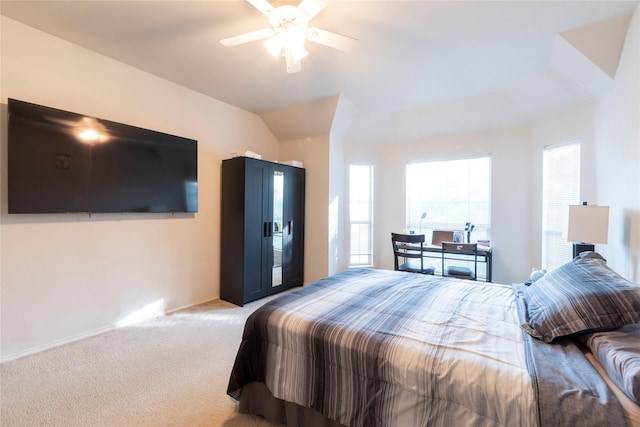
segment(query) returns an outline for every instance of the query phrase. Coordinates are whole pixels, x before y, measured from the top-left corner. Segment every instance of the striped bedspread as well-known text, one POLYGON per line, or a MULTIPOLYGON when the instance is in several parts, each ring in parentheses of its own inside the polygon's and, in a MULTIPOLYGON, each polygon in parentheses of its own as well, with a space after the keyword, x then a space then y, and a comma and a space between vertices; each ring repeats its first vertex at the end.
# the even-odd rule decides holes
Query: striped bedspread
POLYGON ((275 397, 315 409, 327 417, 348 426, 537 426, 538 422, 534 393, 524 351, 523 339, 512 290, 510 286, 372 269, 357 269, 332 276, 269 302, 248 319, 242 342, 230 380, 228 393, 238 399, 243 385, 256 381, 264 382, 275 397))

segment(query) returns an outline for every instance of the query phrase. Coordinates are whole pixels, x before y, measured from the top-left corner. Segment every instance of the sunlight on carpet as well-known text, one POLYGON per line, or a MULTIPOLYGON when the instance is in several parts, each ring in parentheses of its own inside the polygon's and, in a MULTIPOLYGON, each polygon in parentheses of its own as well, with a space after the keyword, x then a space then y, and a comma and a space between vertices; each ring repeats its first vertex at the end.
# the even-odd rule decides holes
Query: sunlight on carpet
POLYGON ((228 378, 240 343, 245 320, 253 311, 264 303, 267 299, 240 307, 218 300, 192 307, 188 309, 121 327, 113 331, 62 346, 0 365, 1 397, 0 426, 159 426, 276 426, 262 418, 237 413, 236 401, 226 395, 228 378))

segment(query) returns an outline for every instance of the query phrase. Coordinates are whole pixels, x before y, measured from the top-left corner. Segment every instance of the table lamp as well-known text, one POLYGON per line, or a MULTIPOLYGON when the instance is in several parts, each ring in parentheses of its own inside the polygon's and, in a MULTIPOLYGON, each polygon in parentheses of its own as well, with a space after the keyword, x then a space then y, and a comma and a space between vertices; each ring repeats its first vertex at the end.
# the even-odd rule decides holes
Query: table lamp
POLYGON ((609 206, 602 206, 588 205, 584 201, 582 205, 569 205, 567 241, 573 242, 573 256, 574 258, 584 251, 594 251, 594 243, 601 243, 606 244, 608 239, 608 228, 609 206))
POLYGON ((427 214, 426 212, 423 212, 421 215, 419 223, 419 231, 421 235, 422 233, 422 220, 426 218, 427 214))

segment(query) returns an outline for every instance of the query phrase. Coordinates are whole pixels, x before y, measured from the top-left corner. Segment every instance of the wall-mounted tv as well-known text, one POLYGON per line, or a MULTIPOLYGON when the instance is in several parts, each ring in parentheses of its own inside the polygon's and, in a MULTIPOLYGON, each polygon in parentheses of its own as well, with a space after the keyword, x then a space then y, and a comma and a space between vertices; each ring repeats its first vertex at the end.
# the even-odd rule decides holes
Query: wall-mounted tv
POLYGON ((152 212, 176 213, 183 212, 197 212, 198 200, 197 177, 197 141, 185 138, 91 117, 13 99, 8 99, 8 210, 10 214, 88 212, 93 213, 152 212))

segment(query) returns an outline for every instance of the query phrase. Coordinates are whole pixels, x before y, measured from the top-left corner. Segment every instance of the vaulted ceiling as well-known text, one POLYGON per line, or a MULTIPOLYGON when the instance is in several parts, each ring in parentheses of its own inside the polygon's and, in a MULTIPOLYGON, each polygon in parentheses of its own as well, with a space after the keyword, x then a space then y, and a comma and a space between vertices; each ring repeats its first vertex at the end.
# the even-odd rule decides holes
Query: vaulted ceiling
MULTIPOLYGON (((307 41, 308 56, 302 60, 302 72, 288 75, 283 59, 273 59, 260 41, 225 48, 218 40, 269 26, 266 17, 244 0, 219 1, 1 1, 2 15, 217 99, 274 120, 274 111, 292 111, 291 106, 312 103, 338 94, 347 99, 357 113, 349 133, 354 140, 379 141, 524 123, 597 96, 615 72, 631 15, 639 1, 333 1, 313 19, 312 25, 360 40, 355 49, 347 53, 307 41)), ((294 122, 285 123, 289 136, 299 136, 310 130, 295 131, 294 122)), ((283 130, 274 125, 276 137, 283 130)))

